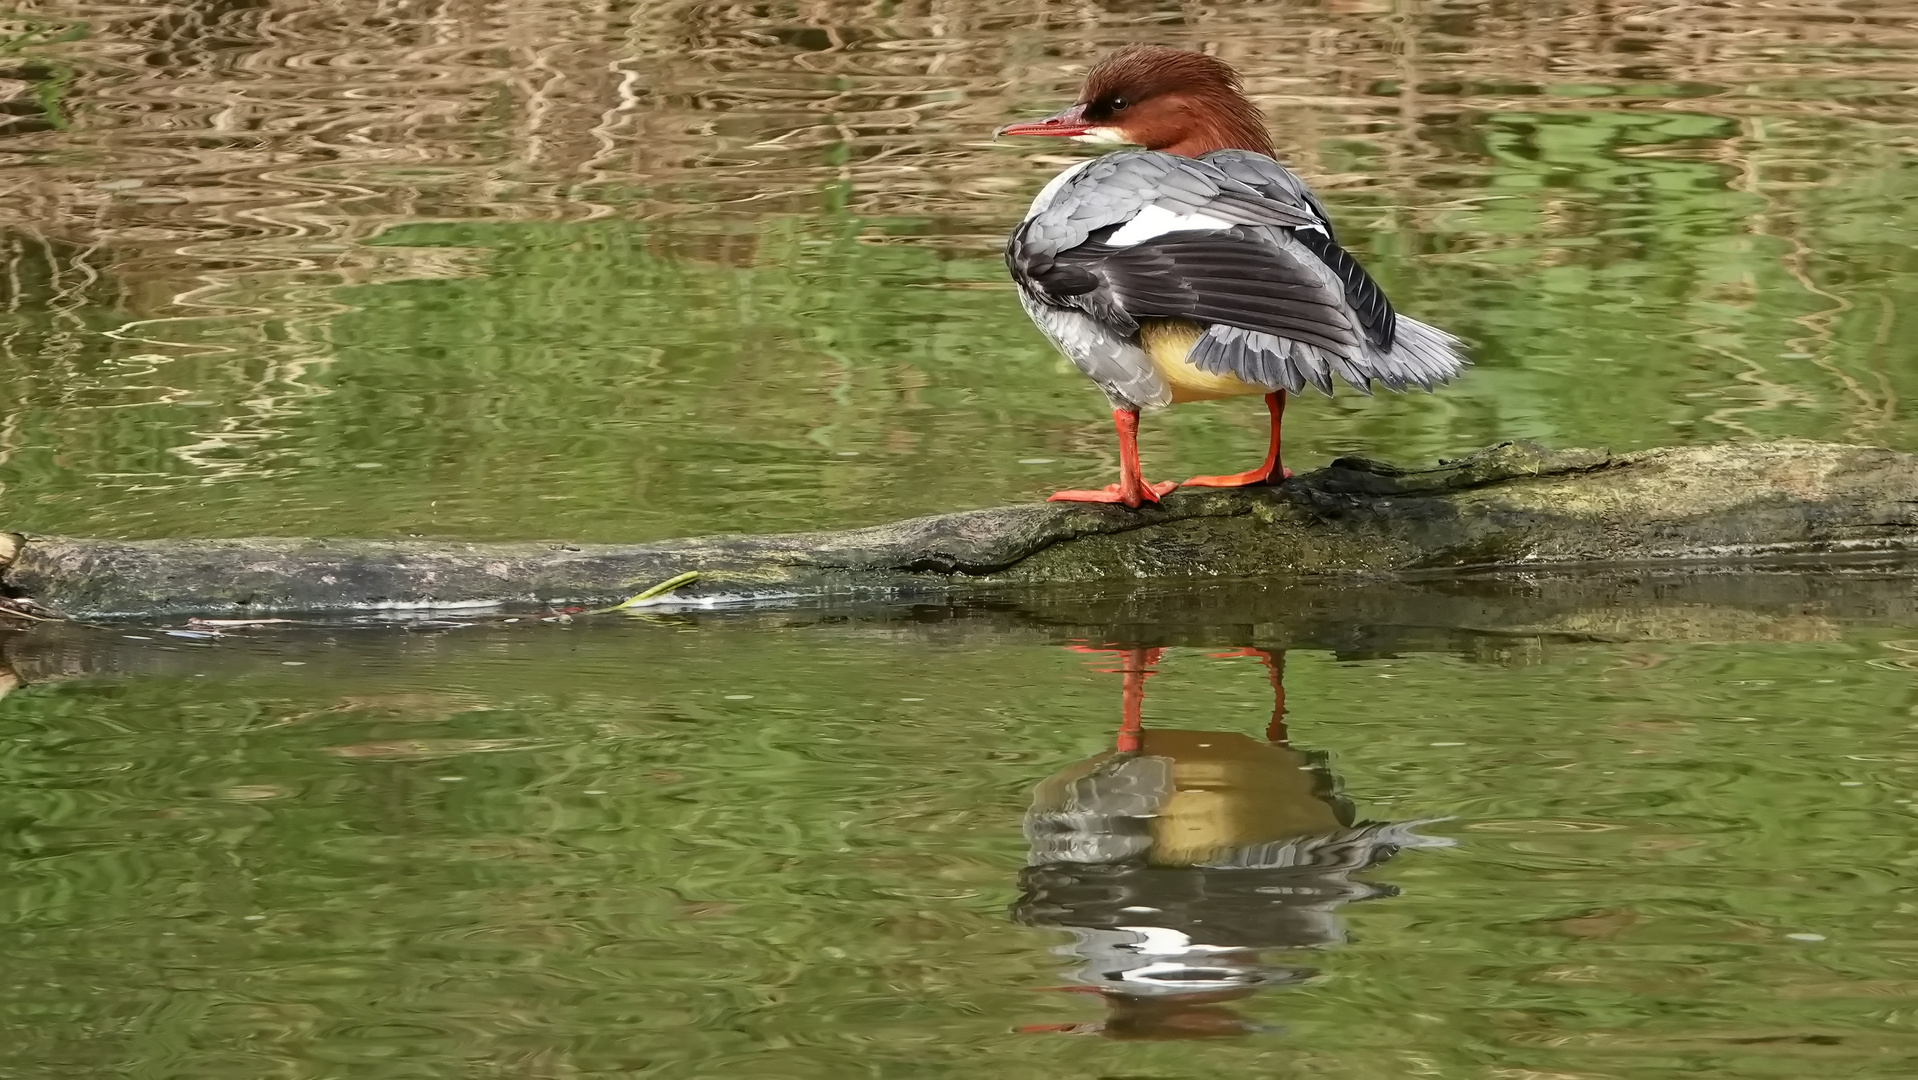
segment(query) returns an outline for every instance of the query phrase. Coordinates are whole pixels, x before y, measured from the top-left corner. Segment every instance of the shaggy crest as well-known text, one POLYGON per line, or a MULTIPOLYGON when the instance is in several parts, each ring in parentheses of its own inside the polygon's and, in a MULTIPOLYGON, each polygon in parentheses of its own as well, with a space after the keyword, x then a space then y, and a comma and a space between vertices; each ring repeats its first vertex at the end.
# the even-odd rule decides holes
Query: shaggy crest
POLYGON ((1241 149, 1271 156, 1272 149, 1260 111, 1244 96, 1240 75, 1225 61, 1200 53, 1154 45, 1130 45, 1107 57, 1088 74, 1078 101, 1088 122, 1119 129, 1131 143, 1192 158, 1220 149, 1241 149))

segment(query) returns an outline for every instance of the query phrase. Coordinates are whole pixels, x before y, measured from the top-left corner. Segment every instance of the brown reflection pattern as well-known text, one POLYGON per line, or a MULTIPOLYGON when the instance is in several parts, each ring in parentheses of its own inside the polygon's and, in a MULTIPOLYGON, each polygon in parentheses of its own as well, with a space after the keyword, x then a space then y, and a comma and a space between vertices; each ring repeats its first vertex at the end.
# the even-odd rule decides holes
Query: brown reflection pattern
MULTIPOLYGON (((1784 242, 1784 270, 1811 299, 1793 347, 1837 389, 1861 439, 1879 440, 1898 402, 1882 366, 1826 358, 1840 315, 1883 310, 1879 344, 1893 342, 1894 297, 1865 287, 1885 266, 1853 261, 1863 282, 1815 259, 1846 216, 1818 203, 1820 193, 1869 190, 1915 143, 1910 87, 1918 78, 1918 1, 1748 0, 1709 5, 1578 0, 1237 0, 1208 4, 1119 0, 1075 5, 951 0, 734 4, 646 0, 19 0, 0 22, 0 292, 13 319, 0 337, 0 467, 35 438, 20 434, 21 410, 219 402, 184 442, 165 449, 204 481, 295 470, 257 451, 327 392, 337 286, 478 274, 471 250, 367 244, 403 222, 673 220, 644 241, 680 262, 752 267, 777 261, 750 227, 775 215, 851 210, 869 240, 989 257, 1028 197, 1065 159, 990 143, 995 126, 1064 102, 1091 61, 1121 43, 1147 39, 1217 52, 1245 73, 1284 158, 1322 190, 1355 232, 1393 236, 1405 256, 1474 264, 1496 277, 1581 261, 1574 247, 1607 235, 1619 208, 1615 191, 1556 194, 1567 178, 1545 167, 1516 181, 1540 189, 1537 221, 1507 232, 1442 227, 1448 214, 1487 205, 1489 179, 1538 147, 1490 148, 1487 118, 1605 113, 1711 118, 1711 130, 1607 147, 1604 155, 1701 161, 1755 206, 1738 231, 1784 242)), ((1697 348, 1733 357, 1749 390, 1713 414, 1711 435, 1757 433, 1740 416, 1817 397, 1745 355, 1745 343, 1706 333, 1697 348)), ((1762 285, 1746 272, 1759 258, 1703 266, 1684 295, 1702 313, 1741 309, 1762 285)), ((158 474, 104 477, 122 490, 164 486, 158 474)), ((123 455, 74 453, 119 469, 123 455)), ((1689 248, 1719 240, 1678 231, 1689 248)))
MULTIPOLYGON (((112 277, 129 307, 155 317, 206 314, 241 274, 278 280, 283 300, 314 286, 458 271, 440 254, 353 246, 400 219, 572 220, 624 214, 815 212, 822 187, 837 186, 857 213, 934 217, 945 244, 996 246, 1005 220, 1059 161, 994 149, 985 135, 1008 117, 1065 98, 1091 59, 1124 41, 1153 40, 1218 52, 1237 66, 1274 124, 1280 153, 1320 186, 1385 185, 1412 208, 1434 213, 1484 165, 1459 117, 1502 110, 1672 109, 1736 119, 1760 115, 1908 123, 1918 3, 1811 0, 1703 5, 1507 1, 1397 4, 1381 1, 1072 4, 965 2, 730 4, 596 0, 214 0, 123 3, 23 0, 3 25, 21 48, 0 70, 0 152, 10 172, 0 226, 79 245, 87 253, 70 275, 112 277), (1355 173, 1324 157, 1328 138, 1366 146, 1377 160, 1355 173)), ((1753 178, 1789 185, 1788 160, 1760 160, 1766 140, 1731 139, 1703 151, 1753 178)), ((720 258, 751 259, 727 241, 720 258)))
POLYGON ((1079 651, 1113 653, 1122 683, 1122 717, 1113 749, 1069 766, 1037 784, 1024 824, 1031 851, 1012 916, 1025 924, 1068 930, 1073 942, 1058 950, 1078 963, 1065 990, 1099 995, 1107 1007, 1103 1022, 1029 1025, 1026 1032, 1098 1033, 1114 1040, 1204 1038, 1249 1034, 1262 1029, 1227 1005, 1273 986, 1300 982, 1315 973, 1291 957, 1346 940, 1335 909, 1351 901, 1394 895, 1392 886, 1356 879, 1406 847, 1450 847, 1451 840, 1418 834, 1415 823, 1362 822, 1341 794, 1324 754, 1293 748, 1286 732, 1283 652, 1251 648, 1218 655, 1254 657, 1267 667, 1275 701, 1263 740, 1236 732, 1148 729, 1143 722, 1144 686, 1161 658, 1161 648, 1078 646, 1079 651), (1265 953, 1285 949, 1286 961, 1270 962, 1265 953))

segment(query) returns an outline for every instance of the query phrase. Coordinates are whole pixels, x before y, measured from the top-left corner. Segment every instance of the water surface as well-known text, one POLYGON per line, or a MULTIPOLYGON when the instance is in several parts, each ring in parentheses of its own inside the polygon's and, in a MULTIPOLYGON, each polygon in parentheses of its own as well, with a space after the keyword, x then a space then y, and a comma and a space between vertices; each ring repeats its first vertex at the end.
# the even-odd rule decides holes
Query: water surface
MULTIPOLYGON (((1505 1080, 1911 1074, 1917 618, 1908 574, 1534 577, 1344 589, 1257 582, 1182 593, 1008 594, 967 605, 457 625, 260 627, 209 639, 184 626, 36 627, 0 643, 0 1076, 1439 1077, 1505 1080)), ((1287 418, 1294 467, 1350 452, 1415 462, 1515 437, 1622 448, 1792 434, 1913 448, 1915 7, 1907 2, 1622 6, 1602 3, 584 4, 574 0, 27 0, 0 23, 0 527, 130 537, 272 534, 607 540, 864 524, 1106 482, 1114 466, 1102 399, 1025 324, 996 253, 1032 193, 1082 149, 989 142, 999 124, 1056 109, 1098 54, 1136 39, 1210 48, 1241 66, 1279 141, 1402 309, 1470 338, 1479 366, 1439 396, 1306 398, 1287 418)), ((1144 452, 1155 476, 1237 470, 1262 450, 1261 410, 1243 402, 1186 407, 1148 421, 1144 452)))
POLYGON ((1360 594, 1355 617, 1288 588, 1015 601, 980 607, 480 625, 456 630, 262 628, 201 642, 140 628, 41 631, 4 644, 18 687, 0 703, 0 770, 7 787, 0 1070, 7 1075, 263 1076, 1353 1076, 1906 1076, 1914 1047, 1910 878, 1918 732, 1910 581, 1682 581, 1558 585, 1360 594), (1229 844, 1201 851, 1161 833, 1144 853, 1098 863, 1082 840, 1122 846, 1158 826, 1112 813, 1157 759, 1178 763, 1184 803, 1165 823, 1229 844), (1116 758, 1129 669, 1142 691, 1143 746, 1116 758), (1076 835, 1059 795, 1104 764, 1106 780, 1081 788, 1076 835), (1524 631, 1471 625, 1487 612, 1524 631))
MULTIPOLYGON (((1241 66, 1286 159, 1321 189, 1345 237, 1403 309, 1469 338, 1480 366, 1441 396, 1305 398, 1288 418, 1295 466, 1351 451, 1415 462, 1513 437, 1618 448, 1786 434, 1918 447, 1912 419, 1913 147, 1918 6, 1827 1, 1621 9, 1598 3, 1248 3, 1120 6, 579 4, 571 0, 123 3, 43 0, 18 18, 0 75, 14 95, 0 133, 5 312, 0 314, 0 509, 9 527, 124 536, 298 534, 609 540, 874 522, 1102 483, 1115 466, 1103 399, 1026 324, 999 264, 998 245, 1041 183, 1087 148, 988 139, 994 127, 1067 101, 1088 62, 1126 40, 1211 48, 1241 66)), ((1259 458, 1264 420, 1256 402, 1190 406, 1148 421, 1145 456, 1155 476, 1232 471, 1259 458)))

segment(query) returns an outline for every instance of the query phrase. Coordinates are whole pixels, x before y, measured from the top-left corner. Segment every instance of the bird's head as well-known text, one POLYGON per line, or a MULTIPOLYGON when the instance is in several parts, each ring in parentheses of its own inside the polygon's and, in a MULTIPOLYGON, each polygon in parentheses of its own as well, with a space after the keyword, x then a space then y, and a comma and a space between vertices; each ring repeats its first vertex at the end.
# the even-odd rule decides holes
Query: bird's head
POLYGON ((1110 55, 1091 70, 1074 105, 1039 121, 1010 124, 997 134, 1066 137, 1086 142, 1133 145, 1193 157, 1218 149, 1237 148, 1270 155, 1272 151, 1260 112, 1244 95, 1239 74, 1226 62, 1204 54, 1160 46, 1134 45, 1110 55))

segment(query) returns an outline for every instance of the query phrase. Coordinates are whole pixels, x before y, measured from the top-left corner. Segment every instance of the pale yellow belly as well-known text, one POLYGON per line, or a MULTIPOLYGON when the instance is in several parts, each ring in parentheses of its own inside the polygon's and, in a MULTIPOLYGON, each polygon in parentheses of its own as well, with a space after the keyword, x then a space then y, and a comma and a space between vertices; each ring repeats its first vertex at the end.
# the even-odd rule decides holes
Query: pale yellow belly
POLYGON ((1171 759, 1174 791, 1150 821, 1152 863, 1160 865, 1196 865, 1247 847, 1292 838, 1328 835, 1342 827, 1336 811, 1318 789, 1319 777, 1303 754, 1288 747, 1271 745, 1240 734, 1178 730, 1149 730, 1143 734, 1141 752, 1171 759))
POLYGON ((1188 362, 1187 356, 1203 331, 1198 325, 1184 320, 1142 320, 1140 332, 1141 343, 1156 369, 1170 386, 1174 403, 1248 395, 1265 395, 1269 390, 1228 375, 1217 375, 1201 371, 1188 362))

